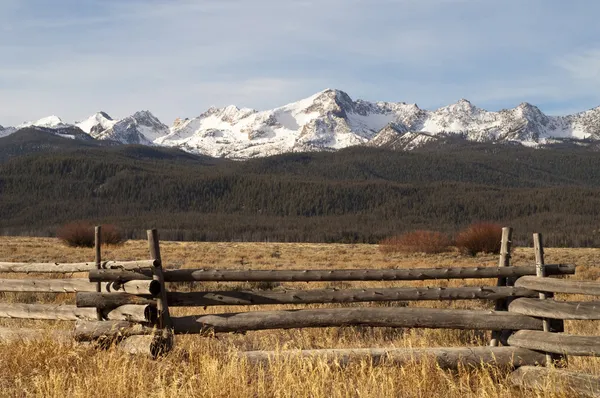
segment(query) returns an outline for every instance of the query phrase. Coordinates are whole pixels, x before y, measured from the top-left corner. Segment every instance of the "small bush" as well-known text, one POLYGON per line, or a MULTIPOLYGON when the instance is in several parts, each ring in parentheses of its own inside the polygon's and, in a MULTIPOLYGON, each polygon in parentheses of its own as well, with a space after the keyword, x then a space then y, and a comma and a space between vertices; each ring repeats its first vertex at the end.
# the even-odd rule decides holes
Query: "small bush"
POLYGON ((102 225, 101 234, 102 232, 102 243, 109 245, 119 245, 125 242, 126 240, 120 230, 114 225, 109 224, 107 225, 102 225))
POLYGON ((473 256, 481 252, 486 253, 499 254, 501 248, 502 228, 500 225, 491 223, 478 223, 471 225, 461 232, 459 234, 456 239, 456 245, 463 254, 471 255, 473 256))
POLYGON ((436 231, 418 230, 401 235, 388 238, 380 242, 380 250, 386 253, 396 252, 413 253, 421 252, 422 253, 432 254, 445 252, 449 250, 451 243, 449 238, 444 234, 436 231))
POLYGON ((58 229, 56 234, 59 239, 69 246, 76 247, 94 247, 95 237, 94 226, 86 222, 71 222, 58 229))
MULTIPOLYGON (((57 230, 57 237, 69 246, 76 247, 94 247, 95 241, 95 229, 93 225, 87 222, 81 221, 77 221, 65 225, 57 230)), ((102 235, 101 239, 103 244, 114 245, 122 244, 125 240, 125 239, 119 229, 113 225, 102 225, 102 235)))

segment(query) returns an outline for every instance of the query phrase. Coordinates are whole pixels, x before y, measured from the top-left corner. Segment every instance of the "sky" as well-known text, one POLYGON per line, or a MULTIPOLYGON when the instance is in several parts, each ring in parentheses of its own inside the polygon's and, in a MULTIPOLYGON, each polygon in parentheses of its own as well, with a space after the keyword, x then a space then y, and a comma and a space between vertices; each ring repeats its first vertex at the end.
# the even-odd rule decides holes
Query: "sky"
POLYGON ((600 106, 600 1, 594 0, 187 0, 0 0, 0 125, 9 126, 55 114, 67 122, 79 121, 101 110, 118 119, 140 110, 149 110, 169 126, 176 117, 196 117, 211 106, 235 105, 263 110, 294 102, 327 88, 339 88, 355 99, 416 103, 422 108, 435 109, 464 98, 489 111, 513 107, 524 101, 534 104, 547 113, 560 116, 600 106))

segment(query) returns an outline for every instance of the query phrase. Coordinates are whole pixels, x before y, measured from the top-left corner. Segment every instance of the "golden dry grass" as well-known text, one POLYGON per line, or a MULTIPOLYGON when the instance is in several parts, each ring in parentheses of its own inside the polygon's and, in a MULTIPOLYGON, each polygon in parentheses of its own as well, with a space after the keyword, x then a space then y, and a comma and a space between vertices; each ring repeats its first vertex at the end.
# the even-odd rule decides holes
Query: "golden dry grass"
MULTIPOLYGON (((212 337, 178 336, 175 349, 166 357, 155 361, 126 354, 114 349, 100 351, 88 346, 63 345, 49 339, 34 343, 0 343, 0 396, 85 397, 94 396, 135 397, 383 397, 559 397, 576 396, 566 391, 559 394, 544 391, 536 393, 511 387, 507 381, 508 371, 484 365, 476 369, 442 370, 430 362, 401 367, 388 365, 374 367, 365 361, 341 368, 318 360, 277 360, 265 367, 252 366, 236 358, 234 353, 246 350, 271 350, 320 348, 474 346, 487 344, 490 337, 488 332, 423 329, 359 328, 355 327, 275 331, 261 331, 212 337)), ((309 244, 161 242, 163 262, 167 268, 240 268, 273 269, 440 267, 496 265, 497 256, 464 257, 456 252, 433 255, 382 253, 376 245, 343 245, 309 244)), ((56 239, 0 237, 0 261, 39 262, 48 261, 77 262, 93 260, 93 250, 64 247, 56 239)), ((600 278, 600 270, 594 263, 600 256, 600 249, 546 249, 546 263, 574 263, 579 265, 576 279, 595 280, 600 278)), ((281 287, 312 288, 331 286, 450 286, 495 284, 494 280, 391 282, 283 283, 281 287)), ((130 241, 123 245, 102 248, 104 259, 132 260, 148 258, 147 243, 142 241, 130 241)), ((293 306, 173 308, 174 315, 232 312, 263 309, 298 308, 293 306)), ((73 295, 3 293, 1 299, 5 301, 73 302, 73 295)), ((481 301, 457 301, 453 302, 416 302, 407 305, 444 308, 491 308, 492 303, 481 301)), ((70 322, 1 320, 0 325, 48 328, 71 328, 70 322)), ((572 357, 568 368, 600 375, 600 367, 596 359, 572 357)), ((171 290, 207 290, 232 288, 241 285, 230 283, 171 284, 171 290)), ((599 335, 598 322, 566 322, 567 333, 599 335)), ((533 250, 519 247, 513 254, 514 265, 532 264, 533 250)), ((245 287, 261 288, 255 284, 241 284, 245 287)), ((571 299, 586 300, 590 297, 567 297, 571 299)), ((3 274, 3 278, 24 276, 3 274)))

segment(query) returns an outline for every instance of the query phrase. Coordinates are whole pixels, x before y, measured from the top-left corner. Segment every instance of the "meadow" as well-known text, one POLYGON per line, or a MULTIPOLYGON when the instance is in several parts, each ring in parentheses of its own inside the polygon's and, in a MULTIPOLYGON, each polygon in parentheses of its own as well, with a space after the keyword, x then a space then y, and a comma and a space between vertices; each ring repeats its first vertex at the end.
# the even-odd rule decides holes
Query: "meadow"
MULTIPOLYGON (((174 350, 165 357, 157 360, 126 354, 116 349, 100 350, 90 346, 56 342, 49 337, 40 342, 0 343, 0 396, 84 397, 95 396, 135 397, 443 397, 565 397, 576 396, 568 391, 559 392, 522 390, 511 386, 507 379, 510 371, 483 364, 476 368, 442 370, 432 361, 399 367, 389 364, 374 366, 366 360, 341 367, 321 360, 276 359, 266 366, 254 366, 236 356, 239 351, 327 348, 471 346, 488 345, 490 332, 431 329, 407 329, 347 327, 339 328, 264 331, 208 336, 177 336, 174 350)), ((348 244, 270 243, 213 243, 160 241, 164 268, 204 268, 310 269, 445 267, 485 265, 496 266, 499 258, 494 255, 463 256, 457 251, 439 254, 417 254, 383 253, 377 245, 348 244)), ((0 237, 0 261, 75 262, 93 260, 93 249, 66 247, 55 238, 0 237)), ((490 279, 410 282, 246 283, 170 283, 169 290, 178 291, 245 288, 260 289, 342 287, 445 286, 488 285, 496 283, 490 279)), ((596 265, 600 249, 546 248, 546 263, 572 263, 578 265, 575 279, 596 280, 600 278, 600 269, 596 265)), ((120 260, 148 259, 147 241, 127 241, 124 245, 103 247, 103 259, 120 260)), ((450 308, 490 309, 494 304, 480 299, 459 301, 405 302, 355 305, 388 305, 450 308)), ((1 301, 73 303, 73 295, 52 294, 2 293, 1 301)), ((74 325, 70 322, 1 319, 0 326, 69 329, 74 325)), ((172 314, 177 315, 252 311, 268 307, 230 307, 172 308, 172 314)), ((600 335, 599 323, 587 321, 566 321, 565 332, 572 334, 600 335)), ((568 369, 600 375, 600 362, 593 358, 570 357, 568 369)), ((512 265, 534 264, 534 253, 532 248, 514 248, 512 265)), ((2 278, 23 278, 18 274, 4 274, 2 278)), ((584 296, 569 296, 570 300, 590 300, 584 296)), ((268 309, 288 309, 296 307, 277 305, 268 309)), ((309 305, 315 308, 334 305, 309 305)), ((86 274, 72 274, 81 278, 86 274)))

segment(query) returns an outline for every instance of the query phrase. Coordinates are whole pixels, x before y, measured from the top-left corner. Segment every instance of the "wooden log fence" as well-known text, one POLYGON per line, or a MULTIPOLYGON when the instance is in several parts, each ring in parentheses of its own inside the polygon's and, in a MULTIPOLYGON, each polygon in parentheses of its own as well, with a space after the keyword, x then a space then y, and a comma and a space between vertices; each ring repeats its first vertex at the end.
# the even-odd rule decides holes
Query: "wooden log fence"
POLYGON ((536 390, 543 390, 546 394, 554 393, 562 395, 566 392, 575 397, 600 397, 600 377, 577 372, 532 366, 522 366, 513 372, 510 376, 510 380, 513 385, 536 390))
MULTIPOLYGON (((79 308, 73 305, 59 304, 34 304, 12 303, 0 303, 0 318, 26 319, 49 320, 59 320, 74 321, 80 319, 97 319, 97 313, 96 309, 88 308, 79 308)), ((137 322, 153 323, 156 322, 158 314, 155 305, 124 305, 107 310, 101 310, 104 319, 115 320, 125 320, 137 322)))
MULTIPOLYGON (((519 277, 529 275, 536 275, 536 267, 531 266, 497 267, 461 267, 439 268, 387 269, 309 270, 249 270, 235 269, 229 270, 207 269, 189 269, 163 270, 164 282, 311 282, 356 281, 415 281, 447 279, 480 279, 504 277, 519 277)), ((151 280, 153 274, 151 270, 147 269, 135 272, 124 269, 89 270, 89 278, 91 282, 106 281, 126 282, 133 280, 151 280)), ((571 264, 550 264, 546 266, 548 275, 567 275, 575 273, 575 266, 571 264)))
MULTIPOLYGON (((0 273, 6 272, 19 273, 67 273, 88 272, 96 269, 96 262, 70 263, 36 263, 0 262, 0 273)), ((103 261, 100 265, 101 269, 108 269, 140 271, 148 269, 154 266, 156 260, 136 260, 134 261, 103 261)))
MULTIPOLYGON (((512 239, 512 228, 508 227, 504 227, 502 230, 501 245, 499 262, 498 267, 509 267, 510 263, 512 239)), ((497 311, 506 311, 508 308, 509 301, 505 298, 497 298, 494 309, 497 311)), ((490 342, 490 346, 494 347, 499 345, 501 337, 502 331, 492 331, 492 338, 490 342)), ((502 276, 497 279, 497 287, 512 286, 512 278, 502 276)))
POLYGON ((267 365, 278 360, 288 361, 317 359, 343 366, 356 362, 367 360, 374 364, 391 364, 399 366, 426 361, 432 358, 441 369, 456 369, 461 366, 470 367, 479 367, 483 363, 495 365, 501 367, 514 367, 533 365, 545 365, 545 355, 539 352, 515 347, 458 347, 446 348, 440 347, 438 348, 379 348, 345 349, 286 350, 277 352, 271 351, 250 351, 238 353, 238 357, 254 365, 267 365))
MULTIPOLYGON (((522 288, 486 286, 480 287, 467 287, 449 288, 441 287, 407 288, 330 289, 301 290, 297 289, 289 289, 277 291, 254 290, 242 291, 174 292, 167 292, 166 297, 170 307, 190 307, 258 305, 307 304, 373 302, 413 301, 422 300, 479 300, 484 299, 491 300, 510 297, 537 297, 538 293, 534 291, 522 288)), ((112 294, 89 292, 79 292, 76 297, 76 303, 78 307, 95 307, 104 309, 116 307, 127 304, 148 304, 152 302, 152 298, 148 295, 112 294)))
POLYGON ((87 279, 79 278, 66 278, 64 279, 0 279, 0 292, 25 292, 48 293, 66 293, 89 292, 97 292, 97 285, 100 284, 101 292, 110 293, 124 293, 140 295, 149 295, 155 298, 160 292, 161 287, 159 282, 154 280, 146 281, 131 281, 123 283, 111 282, 101 283, 103 282, 91 282, 87 279))
MULTIPOLYGON (((564 320, 600 320, 600 302, 592 301, 575 302, 554 300, 553 293, 600 295, 600 282, 566 280, 558 277, 575 274, 576 266, 568 264, 545 264, 541 234, 534 234, 535 265, 514 266, 510 264, 512 228, 503 229, 498 267, 452 267, 448 268, 271 270, 236 269, 163 269, 157 230, 148 230, 149 260, 119 261, 103 261, 100 253, 101 229, 96 228, 95 262, 77 263, 0 263, 0 272, 26 273, 88 273, 88 279, 78 278, 53 279, 27 278, 0 280, 0 292, 76 293, 76 305, 26 304, 12 303, 0 304, 0 317, 69 320, 75 321, 75 328, 68 336, 79 342, 93 341, 114 342, 124 351, 156 357, 168 352, 174 344, 173 335, 228 333, 260 330, 357 326, 403 328, 432 328, 492 330, 490 347, 359 349, 337 349, 273 352, 265 351, 240 353, 239 357, 253 364, 266 364, 277 358, 285 360, 319 357, 340 364, 359 359, 400 364, 432 358, 443 368, 455 368, 460 365, 477 366, 482 362, 518 368, 510 377, 516 385, 535 386, 534 378, 549 370, 528 365, 566 365, 566 355, 600 356, 600 336, 577 336, 564 333, 564 320), (323 282, 346 281, 415 281, 496 278, 496 286, 295 289, 168 292, 168 282, 323 282), (326 308, 242 312, 181 316, 171 316, 170 307, 242 306, 329 304, 372 302, 419 301, 424 300, 493 300, 494 310, 437 309, 405 306, 326 308)), ((0 339, 29 340, 36 336, 36 331, 0 328, 0 339)), ((573 386, 580 388, 584 376, 572 376, 573 386)))
MULTIPOLYGON (((174 334, 204 334, 238 332, 258 330, 358 326, 405 328, 428 328, 490 330, 514 329, 519 330, 542 330, 542 320, 513 313, 479 310, 462 310, 406 307, 394 308, 375 308, 358 307, 352 308, 257 311, 238 313, 213 314, 198 316, 172 317, 174 334)), ((138 328, 137 324, 118 321, 111 321, 91 322, 80 322, 76 325, 75 334, 78 340, 92 340, 100 336, 115 338, 121 335, 147 334, 151 330, 138 328)))

